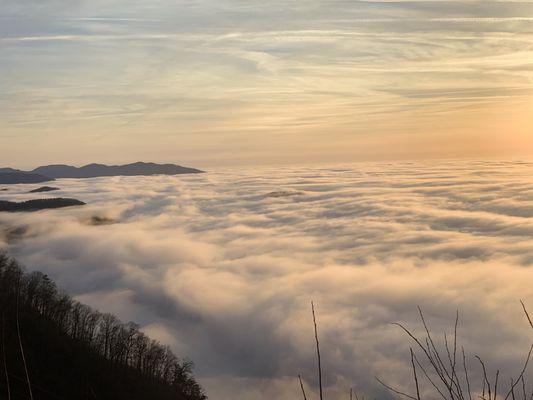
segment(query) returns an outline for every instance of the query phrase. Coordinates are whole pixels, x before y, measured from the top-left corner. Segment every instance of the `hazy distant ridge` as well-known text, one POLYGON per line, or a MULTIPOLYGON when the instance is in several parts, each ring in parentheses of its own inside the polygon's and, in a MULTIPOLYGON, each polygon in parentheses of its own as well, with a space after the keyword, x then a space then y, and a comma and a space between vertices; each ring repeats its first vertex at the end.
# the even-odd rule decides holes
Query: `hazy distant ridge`
POLYGON ((86 178, 106 176, 125 176, 148 175, 172 175, 194 173, 202 173, 203 171, 197 169, 171 164, 161 164, 137 162, 132 164, 111 166, 100 164, 90 164, 79 168, 67 165, 52 165, 39 167, 30 172, 44 175, 53 178, 86 178))
POLYGON ((44 182, 60 178, 88 178, 108 176, 129 176, 152 175, 172 175, 198 173, 205 172, 198 169, 180 166, 173 164, 162 164, 138 162, 130 164, 110 166, 99 164, 91 164, 80 167, 76 167, 68 165, 54 165, 42 166, 30 171, 22 171, 10 168, 0 168, 0 183, 7 184, 44 182))

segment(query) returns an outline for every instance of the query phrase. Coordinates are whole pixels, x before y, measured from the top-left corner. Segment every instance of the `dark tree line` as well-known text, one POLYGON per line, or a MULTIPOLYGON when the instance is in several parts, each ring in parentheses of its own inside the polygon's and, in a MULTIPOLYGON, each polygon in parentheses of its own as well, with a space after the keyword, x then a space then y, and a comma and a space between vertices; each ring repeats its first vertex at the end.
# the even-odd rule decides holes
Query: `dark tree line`
POLYGON ((206 396, 192 375, 192 363, 178 359, 169 348, 148 337, 139 330, 139 326, 132 322, 124 324, 113 315, 99 312, 71 298, 68 294, 61 292, 48 276, 39 272, 27 272, 14 260, 0 253, 0 333, 2 358, 0 368, 0 399, 32 398, 36 399, 61 398, 114 399, 162 399, 205 400, 206 396))

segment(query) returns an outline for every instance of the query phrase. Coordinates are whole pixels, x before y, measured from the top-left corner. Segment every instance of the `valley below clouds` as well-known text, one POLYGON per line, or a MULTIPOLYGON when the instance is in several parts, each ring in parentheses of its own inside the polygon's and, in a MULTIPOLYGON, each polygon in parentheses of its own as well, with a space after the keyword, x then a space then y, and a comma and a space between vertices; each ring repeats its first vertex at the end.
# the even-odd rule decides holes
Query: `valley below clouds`
MULTIPOLYGON (((432 162, 367 163, 331 166, 225 169, 198 175, 61 179, 53 183, 62 190, 41 196, 76 198, 88 203, 85 207, 30 213, 0 213, 0 247, 32 270, 44 271, 76 298, 104 312, 116 313, 123 321, 138 321, 144 331, 195 362, 198 378, 212 400, 291 399, 300 397, 297 375, 301 373, 310 392, 317 391, 313 328, 309 301, 316 302, 327 399, 344 399, 351 386, 373 398, 388 396, 375 380, 375 376, 409 391, 411 376, 408 338, 391 322, 400 322, 420 333, 417 305, 421 307, 439 340, 444 329, 451 333, 457 308, 460 312, 459 338, 472 365, 477 353, 491 366, 490 374, 501 368, 506 382, 520 371, 532 338, 520 305, 520 298, 533 309, 533 163, 525 161, 442 161, 432 162)), ((35 198, 31 185, 13 185, 0 194, 3 200, 20 201, 35 198)))

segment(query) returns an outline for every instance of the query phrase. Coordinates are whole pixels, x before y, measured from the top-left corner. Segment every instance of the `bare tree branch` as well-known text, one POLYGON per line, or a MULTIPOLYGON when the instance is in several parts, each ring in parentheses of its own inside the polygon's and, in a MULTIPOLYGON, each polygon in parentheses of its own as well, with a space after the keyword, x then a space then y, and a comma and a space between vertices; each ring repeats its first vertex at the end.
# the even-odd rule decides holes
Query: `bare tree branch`
POLYGON ((461 346, 463 358, 463 366, 465 375, 465 379, 467 384, 467 388, 469 397, 469 400, 472 400, 471 390, 469 377, 468 375, 468 371, 466 363, 466 358, 464 350, 463 346, 462 348, 461 346))
POLYGON ((411 363, 412 365, 414 378, 416 389, 417 395, 417 399, 420 400, 420 393, 418 380, 415 363, 414 358, 414 356, 412 348, 410 348, 411 359, 411 363))
POLYGON ((315 303, 311 302, 314 327, 316 346, 317 355, 318 363, 318 372, 319 394, 320 400, 323 400, 322 377, 321 358, 319 341, 317 329, 317 325, 316 321, 314 304, 315 303))
POLYGON ((17 291, 16 304, 16 320, 17 332, 20 350, 26 376, 27 383, 30 400, 33 400, 32 386, 31 383, 28 370, 22 341, 21 336, 20 330, 19 315, 19 300, 20 296, 21 282, 19 278, 17 291))
POLYGON ((306 400, 307 400, 306 394, 305 391, 301 377, 300 373, 299 375, 298 373, 298 377, 301 389, 303 395, 303 399, 306 400))
POLYGON ((397 390, 386 384, 379 379, 380 378, 375 377, 375 378, 379 383, 392 392, 410 399, 414 400, 418 400, 416 397, 412 396, 397 390))
POLYGON ((523 301, 521 299, 520 302, 522 306, 524 312, 532 329, 533 329, 533 323, 528 312, 526 307, 523 301))

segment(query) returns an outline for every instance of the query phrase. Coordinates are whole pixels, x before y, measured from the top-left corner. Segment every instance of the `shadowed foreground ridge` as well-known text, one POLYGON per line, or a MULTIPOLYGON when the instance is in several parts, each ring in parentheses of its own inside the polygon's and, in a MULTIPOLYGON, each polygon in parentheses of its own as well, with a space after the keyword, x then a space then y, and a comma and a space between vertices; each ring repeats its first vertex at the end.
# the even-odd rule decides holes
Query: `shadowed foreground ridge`
POLYGON ((49 400, 56 399, 104 399, 203 400, 207 398, 192 375, 192 363, 179 360, 168 348, 142 334, 135 323, 122 324, 115 316, 98 312, 74 300, 70 296, 59 291, 54 283, 45 275, 39 272, 27 273, 13 260, 0 253, 0 386, 0 398, 49 400))

